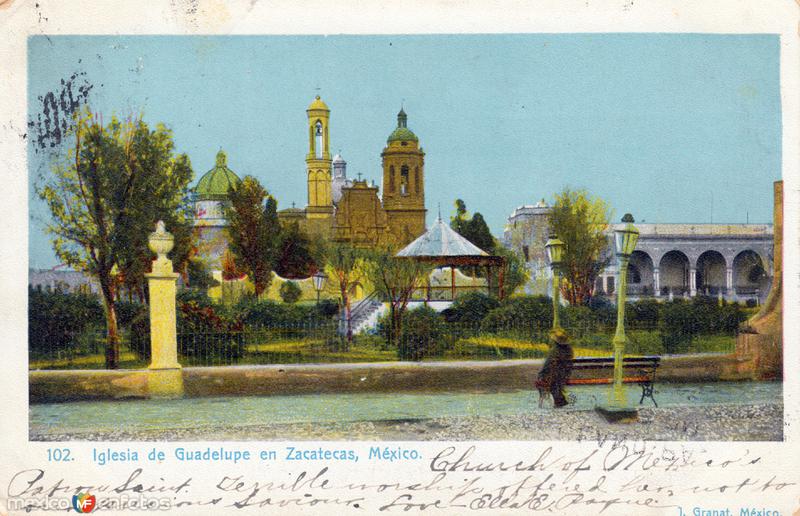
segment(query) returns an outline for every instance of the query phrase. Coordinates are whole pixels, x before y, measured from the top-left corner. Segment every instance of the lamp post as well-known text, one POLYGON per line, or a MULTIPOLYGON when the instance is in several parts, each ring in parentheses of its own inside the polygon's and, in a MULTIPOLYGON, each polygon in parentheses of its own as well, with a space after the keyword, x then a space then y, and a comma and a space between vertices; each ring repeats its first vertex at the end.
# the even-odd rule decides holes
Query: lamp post
POLYGON ((327 276, 323 272, 319 271, 312 276, 313 280, 314 287, 316 291, 317 295, 317 306, 320 300, 320 295, 325 283, 327 276))
POLYGON ((549 239, 545 246, 547 256, 551 266, 553 275, 553 290, 552 294, 553 302, 553 329, 560 328, 559 313, 559 286, 560 280, 559 268, 563 258, 563 253, 565 245, 554 233, 549 239))
POLYGON ((613 386, 610 397, 608 409, 601 411, 610 421, 632 420, 636 419, 637 410, 628 408, 623 383, 623 360, 625 344, 627 340, 625 334, 624 323, 627 283, 627 272, 629 261, 638 241, 639 231, 633 224, 634 220, 632 215, 628 213, 621 220, 626 225, 615 230, 614 234, 615 248, 618 261, 619 281, 617 295, 617 321, 616 332, 612 342, 614 353, 614 369, 613 386))

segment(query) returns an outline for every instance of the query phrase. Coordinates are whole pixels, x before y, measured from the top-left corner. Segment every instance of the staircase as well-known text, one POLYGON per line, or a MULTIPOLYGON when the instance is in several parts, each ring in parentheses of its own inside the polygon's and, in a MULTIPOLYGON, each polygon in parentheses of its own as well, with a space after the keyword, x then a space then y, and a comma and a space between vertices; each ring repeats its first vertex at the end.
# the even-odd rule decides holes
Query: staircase
POLYGON ((380 300, 375 292, 374 292, 353 305, 351 309, 351 327, 354 334, 358 333, 375 325, 384 305, 380 300))

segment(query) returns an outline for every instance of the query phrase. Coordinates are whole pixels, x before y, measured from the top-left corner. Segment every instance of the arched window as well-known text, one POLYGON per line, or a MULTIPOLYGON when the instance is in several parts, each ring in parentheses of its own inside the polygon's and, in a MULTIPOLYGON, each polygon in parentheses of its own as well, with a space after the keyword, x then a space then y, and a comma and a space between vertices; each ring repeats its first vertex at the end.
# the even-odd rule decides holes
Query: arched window
POLYGON ((315 156, 317 159, 321 159, 323 154, 323 126, 321 121, 317 120, 315 127, 315 156))
POLYGON ((388 191, 392 194, 395 190, 395 171, 393 166, 390 166, 389 171, 389 180, 388 191))
POLYGON ((408 195, 409 177, 409 167, 405 165, 401 166, 400 190, 401 195, 408 195))

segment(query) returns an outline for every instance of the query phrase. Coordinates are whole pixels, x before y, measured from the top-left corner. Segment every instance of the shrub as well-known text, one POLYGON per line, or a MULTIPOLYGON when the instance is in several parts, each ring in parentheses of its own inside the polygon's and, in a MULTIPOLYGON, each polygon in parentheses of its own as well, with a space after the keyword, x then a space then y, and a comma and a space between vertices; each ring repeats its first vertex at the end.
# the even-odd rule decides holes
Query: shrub
POLYGON ((80 347, 81 337, 89 333, 102 331, 105 324, 104 311, 98 298, 92 294, 69 293, 57 289, 53 291, 28 288, 29 346, 30 351, 45 353, 55 350, 66 350, 80 347))
POLYGON ((419 361, 426 357, 442 354, 444 346, 445 323, 436 311, 428 307, 423 306, 408 311, 404 314, 398 349, 398 355, 401 360, 408 360, 419 361))
POLYGON ((490 311, 482 321, 481 329, 485 331, 494 332, 520 327, 547 328, 552 325, 552 300, 545 296, 525 296, 510 299, 507 303, 490 311))
POLYGON ((688 349, 692 339, 692 335, 696 332, 696 318, 694 314, 694 307, 689 303, 681 299, 677 299, 671 302, 665 303, 661 306, 660 320, 660 325, 662 334, 663 346, 665 352, 671 354, 683 352, 688 349))
POLYGON ((183 288, 178 291, 176 297, 176 301, 179 306, 182 303, 193 302, 201 306, 212 306, 213 302, 205 290, 183 288))
POLYGON ((490 311, 499 307, 500 303, 496 298, 481 292, 470 292, 456 298, 452 305, 442 313, 447 322, 453 322, 479 324, 490 311))
POLYGON ((653 328, 658 324, 660 308, 660 303, 654 299, 643 299, 626 305, 626 312, 625 316, 626 322, 630 327, 645 328, 653 328))
POLYGON ((334 316, 339 312, 339 307, 338 303, 334 300, 330 299, 322 299, 316 306, 315 304, 315 309, 319 316, 326 319, 332 318, 334 316))
POLYGON ((194 301, 179 304, 177 318, 178 342, 178 351, 181 355, 197 359, 207 363, 215 361, 222 363, 240 358, 244 351, 243 325, 241 319, 218 313, 213 306, 202 306, 194 301))
POLYGON ((302 295, 302 291, 298 285, 292 281, 286 281, 280 286, 279 293, 280 297, 285 303, 292 304, 298 301, 302 295))
POLYGON ((116 304, 116 309, 118 325, 123 328, 130 328, 133 322, 141 316, 148 316, 148 306, 142 303, 121 301, 116 304))
POLYGON ((597 314, 587 306, 568 306, 562 308, 562 325, 570 329, 570 333, 575 336, 598 330, 598 321, 597 314))
POLYGON ((278 303, 270 300, 259 300, 245 299, 231 309, 231 313, 242 320, 243 324, 249 326, 276 327, 285 328, 319 323, 329 320, 332 308, 337 307, 333 313, 338 312, 338 307, 331 302, 325 304, 321 302, 319 306, 278 303))
POLYGON ((130 332, 129 347, 141 360, 149 361, 151 357, 150 332, 150 321, 148 312, 144 312, 133 319, 130 324, 130 332))
POLYGON ((599 323, 607 327, 615 324, 617 315, 616 305, 604 296, 595 296, 590 299, 587 305, 595 315, 596 318, 599 323))

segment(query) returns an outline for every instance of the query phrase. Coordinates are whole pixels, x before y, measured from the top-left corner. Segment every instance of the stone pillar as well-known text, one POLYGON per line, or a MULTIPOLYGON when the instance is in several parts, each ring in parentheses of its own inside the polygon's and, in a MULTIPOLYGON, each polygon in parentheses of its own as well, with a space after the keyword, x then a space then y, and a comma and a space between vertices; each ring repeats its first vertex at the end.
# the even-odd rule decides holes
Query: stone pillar
POLYGON ((697 293, 696 286, 696 268, 691 267, 689 271, 689 288, 690 292, 689 293, 690 297, 694 297, 697 293))
POLYGON ((658 267, 657 267, 653 269, 654 293, 655 297, 660 297, 660 271, 658 267))
POLYGON ((733 271, 732 267, 726 267, 726 293, 728 297, 733 297, 734 293, 733 288, 733 271))
POLYGON ((179 275, 173 272, 172 262, 165 256, 174 246, 174 236, 165 231, 163 221, 159 221, 154 232, 149 235, 149 248, 158 255, 152 266, 152 272, 144 275, 148 278, 149 296, 151 355, 151 363, 149 368, 153 370, 180 369, 181 367, 177 360, 176 317, 176 282, 179 275))

